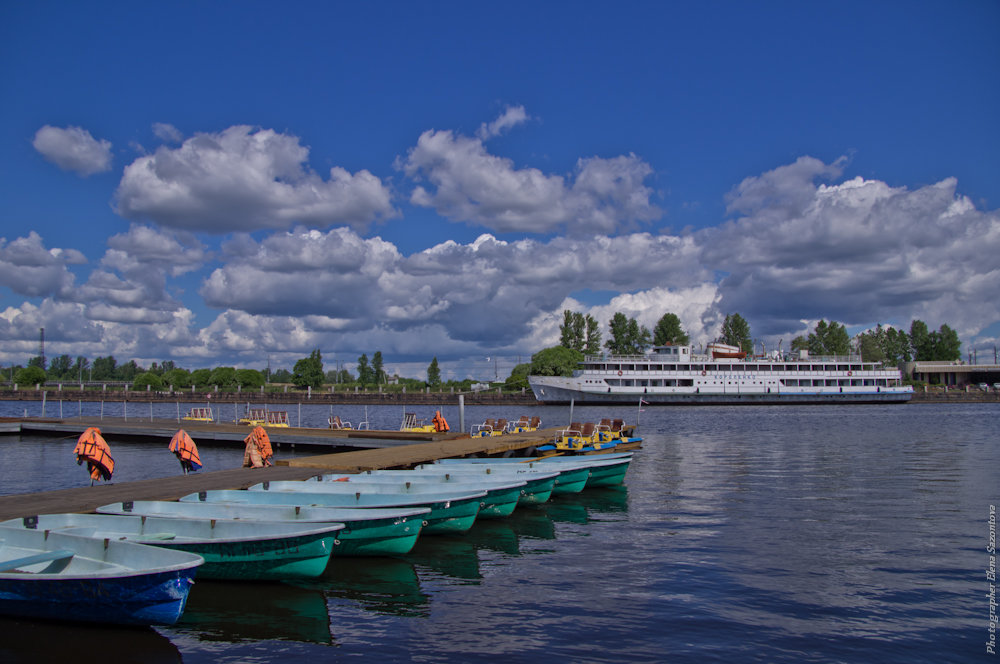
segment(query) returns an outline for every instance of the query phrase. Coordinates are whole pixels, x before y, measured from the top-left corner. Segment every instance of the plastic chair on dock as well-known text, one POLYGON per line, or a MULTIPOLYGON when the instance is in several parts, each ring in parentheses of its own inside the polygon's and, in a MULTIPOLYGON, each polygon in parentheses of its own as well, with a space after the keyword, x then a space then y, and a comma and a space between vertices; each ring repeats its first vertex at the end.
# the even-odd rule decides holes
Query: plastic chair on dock
POLYGON ((329 428, 336 430, 349 430, 353 428, 350 422, 343 422, 339 416, 334 416, 329 419, 329 428))

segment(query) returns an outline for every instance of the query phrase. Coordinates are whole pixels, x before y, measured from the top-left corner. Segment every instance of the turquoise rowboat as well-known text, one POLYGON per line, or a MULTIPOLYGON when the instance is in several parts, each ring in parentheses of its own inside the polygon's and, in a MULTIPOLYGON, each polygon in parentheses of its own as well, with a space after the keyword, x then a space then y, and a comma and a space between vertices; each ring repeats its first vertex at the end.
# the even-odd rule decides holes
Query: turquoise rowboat
POLYGON ((429 473, 446 473, 468 478, 479 476, 500 477, 511 475, 518 477, 545 477, 555 474, 551 491, 552 495, 578 493, 583 490, 589 477, 589 469, 583 466, 562 465, 558 466, 548 465, 543 467, 536 463, 512 464, 432 464, 419 464, 414 470, 429 473))
POLYGON ((559 468, 533 469, 526 467, 520 472, 504 469, 495 473, 489 468, 478 469, 480 472, 462 472, 462 468, 453 473, 433 464, 421 464, 411 470, 397 471, 368 471, 374 476, 391 473, 410 473, 411 482, 439 481, 467 483, 473 485, 487 485, 487 483, 505 481, 524 481, 526 485, 518 501, 518 505, 538 505, 547 502, 554 493, 561 474, 559 468))
MULTIPOLYGON (((556 456, 530 461, 531 466, 566 465, 587 467, 590 473, 586 484, 587 488, 618 485, 623 483, 625 477, 632 458, 632 452, 623 452, 619 453, 608 453, 590 456, 556 456)), ((485 465, 489 467, 514 465, 518 466, 529 460, 509 458, 511 459, 445 459, 439 460, 434 464, 449 468, 455 466, 485 465)))
POLYGON ((34 618, 134 625, 174 624, 183 613, 197 568, 205 561, 195 554, 132 543, 65 533, 33 530, 21 527, 0 527, 0 614, 21 618, 34 618))
MULTIPOLYGON (((359 508, 323 507, 324 515, 344 524, 344 528, 338 532, 332 555, 338 557, 394 556, 410 553, 422 530, 425 516, 431 513, 430 507, 411 507, 393 508, 359 508)), ((303 497, 281 492, 232 490, 209 490, 180 497, 182 503, 191 503, 294 506, 319 505, 319 501, 311 499, 307 502, 293 502, 303 497)))
POLYGON ((79 533, 94 537, 128 541, 194 553, 206 559, 197 572, 198 579, 289 580, 320 577, 326 567, 342 524, 312 524, 247 522, 198 518, 127 516, 104 514, 69 514, 32 516, 1 522, 0 526, 22 527, 37 530, 79 533))
POLYGON ((362 488, 339 482, 274 481, 253 485, 248 490, 294 495, 293 501, 297 504, 320 505, 328 507, 354 507, 377 506, 387 507, 422 506, 432 510, 424 518, 423 535, 465 533, 471 528, 479 511, 482 499, 487 495, 485 490, 466 487, 451 489, 429 487, 423 491, 415 487, 410 491, 392 491, 373 485, 362 488))
MULTIPOLYGON (((511 474, 472 481, 460 475, 450 476, 433 473, 418 473, 414 471, 367 471, 362 473, 346 475, 323 475, 319 481, 325 483, 331 482, 346 483, 352 486, 375 483, 382 487, 404 486, 418 488, 422 485, 439 486, 464 486, 471 487, 475 490, 486 490, 486 495, 482 500, 477 519, 503 518, 512 514, 518 504, 527 504, 526 501, 547 500, 551 493, 552 485, 536 479, 516 477, 511 474)), ((306 479, 306 483, 317 481, 306 479)))

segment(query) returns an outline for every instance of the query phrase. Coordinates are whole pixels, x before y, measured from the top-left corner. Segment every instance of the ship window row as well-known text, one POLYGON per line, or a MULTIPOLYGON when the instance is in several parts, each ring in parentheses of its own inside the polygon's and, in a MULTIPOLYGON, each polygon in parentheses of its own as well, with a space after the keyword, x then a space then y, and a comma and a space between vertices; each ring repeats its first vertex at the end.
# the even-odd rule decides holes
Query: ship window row
POLYGON ((723 385, 735 385, 760 386, 767 385, 783 387, 851 387, 894 386, 900 384, 897 380, 881 378, 847 379, 787 379, 775 381, 753 380, 701 380, 695 381, 691 379, 615 379, 584 381, 593 384, 603 384, 613 387, 688 387, 696 385, 716 386, 723 385))
POLYGON ((595 372, 599 373, 620 371, 624 372, 701 371, 748 373, 795 372, 821 372, 825 373, 838 372, 871 371, 877 368, 873 365, 849 364, 830 365, 796 364, 758 364, 736 363, 717 363, 708 365, 698 364, 651 364, 647 365, 625 364, 588 364, 584 366, 584 373, 595 372))

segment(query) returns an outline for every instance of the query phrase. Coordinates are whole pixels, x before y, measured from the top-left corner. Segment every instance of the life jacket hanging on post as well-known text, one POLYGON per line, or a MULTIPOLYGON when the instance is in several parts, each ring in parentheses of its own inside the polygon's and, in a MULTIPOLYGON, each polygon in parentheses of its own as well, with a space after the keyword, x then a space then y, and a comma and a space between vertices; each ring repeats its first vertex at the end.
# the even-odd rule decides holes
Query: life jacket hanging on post
POLYGON ((432 421, 436 432, 448 432, 450 429, 445 418, 441 415, 440 410, 436 410, 434 418, 433 416, 432 421))
POLYGON ((169 450, 174 453, 178 459, 185 474, 200 469, 202 466, 197 448, 193 440, 185 430, 180 429, 172 438, 169 444, 169 450))
POLYGON ((110 454, 110 449, 97 427, 89 427, 80 436, 74 450, 79 465, 86 461, 89 472, 93 482, 102 479, 107 482, 112 477, 114 470, 114 461, 110 454))
POLYGON ((264 428, 257 425, 245 439, 246 445, 243 466, 245 467, 258 468, 272 465, 272 460, 273 454, 271 445, 268 434, 264 428))

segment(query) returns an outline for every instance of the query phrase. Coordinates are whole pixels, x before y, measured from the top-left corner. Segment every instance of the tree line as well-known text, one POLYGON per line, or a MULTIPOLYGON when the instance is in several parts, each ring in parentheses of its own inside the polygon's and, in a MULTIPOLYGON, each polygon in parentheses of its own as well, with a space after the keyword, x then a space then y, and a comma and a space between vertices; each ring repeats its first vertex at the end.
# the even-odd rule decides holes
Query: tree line
MULTIPOLYGON (((289 384, 302 389, 310 388, 318 389, 325 384, 366 387, 387 384, 390 380, 385 370, 382 351, 376 351, 369 360, 366 352, 359 357, 356 376, 344 367, 325 372, 321 351, 315 348, 308 356, 296 361, 291 371, 285 369, 269 370, 240 369, 228 366, 188 370, 178 366, 172 361, 154 362, 147 369, 133 360, 119 364, 114 356, 98 357, 92 361, 80 355, 75 360, 68 355, 55 356, 48 362, 41 356, 32 357, 26 366, 14 366, 4 371, 4 377, 13 383, 27 386, 53 381, 88 383, 126 383, 138 390, 159 390, 171 387, 177 389, 218 387, 222 389, 258 389, 268 383, 289 384)), ((435 356, 428 368, 428 381, 394 376, 393 381, 408 389, 417 390, 429 386, 437 389, 443 385, 437 359, 435 356)), ((468 389, 472 381, 448 381, 458 389, 468 389)))

